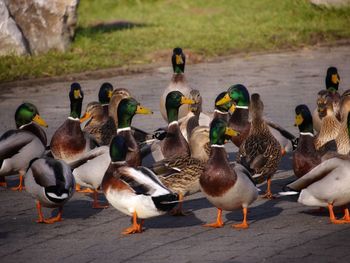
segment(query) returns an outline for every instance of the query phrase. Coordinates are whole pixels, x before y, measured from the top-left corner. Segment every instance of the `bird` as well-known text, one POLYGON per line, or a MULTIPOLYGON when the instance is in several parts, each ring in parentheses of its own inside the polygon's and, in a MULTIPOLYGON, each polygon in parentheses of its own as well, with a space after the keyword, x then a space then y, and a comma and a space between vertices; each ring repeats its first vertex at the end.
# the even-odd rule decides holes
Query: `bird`
POLYGON ((107 208, 109 205, 104 205, 99 203, 98 198, 98 190, 101 184, 104 175, 110 163, 109 146, 101 146, 93 149, 85 153, 77 160, 69 164, 76 183, 80 186, 86 187, 88 189, 92 189, 91 191, 87 190, 82 192, 93 192, 93 199, 92 208, 96 209, 100 209, 107 208))
POLYGON ((116 135, 113 139, 110 145, 110 154, 111 162, 102 180, 102 189, 108 201, 114 208, 127 215, 132 217, 133 221, 133 225, 122 232, 124 235, 137 233, 141 233, 143 230, 144 219, 162 215, 169 211, 175 206, 178 201, 178 195, 174 193, 164 186, 152 171, 145 167, 131 167, 126 163, 127 145, 124 136, 116 135), (141 220, 140 224, 138 221, 139 217, 141 220))
MULTIPOLYGON (((250 99, 248 89, 244 85, 240 84, 236 84, 229 87, 226 94, 223 98, 216 102, 216 105, 219 106, 232 101, 233 105, 230 109, 231 115, 229 119, 229 127, 230 127, 236 130, 240 133, 240 136, 234 137, 231 138, 232 142, 238 147, 244 142, 249 134, 250 130, 249 109, 250 99)), ((283 155, 287 152, 291 151, 294 146, 295 142, 295 136, 277 124, 270 121, 266 121, 269 129, 272 134, 278 141, 281 146, 281 150, 283 155)))
POLYGON ((337 136, 336 136, 335 140, 337 148, 337 153, 345 155, 349 154, 350 150, 349 128, 350 126, 350 97, 349 97, 347 92, 344 92, 344 93, 341 98, 340 107, 340 111, 339 111, 341 115, 340 121, 340 125, 337 136))
MULTIPOLYGON (((168 119, 166 107, 166 98, 169 92, 174 91, 179 91, 186 97, 190 98, 191 89, 188 85, 184 73, 185 69, 186 57, 181 48, 178 47, 173 49, 173 52, 171 60, 173 69, 173 75, 170 83, 166 89, 164 90, 162 95, 160 99, 160 111, 163 118, 168 123, 168 119)), ((182 105, 179 110, 178 119, 180 119, 186 116, 190 110, 189 105, 182 105)))
POLYGON ((40 115, 36 106, 28 102, 26 102, 18 106, 15 113, 15 121, 17 129, 7 130, 0 138, 0 177, 3 181, 1 186, 6 186, 5 176, 12 175, 19 172, 20 180, 19 186, 11 189, 21 191, 23 188, 23 176, 31 160, 43 155, 46 149, 47 139, 45 132, 40 126, 49 127, 40 115))
POLYGON ((247 220, 248 206, 256 200, 258 195, 258 190, 255 186, 250 177, 251 176, 248 170, 238 163, 230 163, 227 156, 224 146, 225 139, 225 135, 232 136, 238 135, 238 132, 229 127, 226 121, 220 118, 212 120, 210 128, 210 138, 211 150, 209 159, 199 180, 201 190, 210 203, 217 207, 218 211, 217 215, 217 219, 215 223, 207 224, 203 226, 219 228, 224 226, 222 219, 222 211, 226 210, 230 211, 238 209, 243 209, 243 219, 242 223, 233 225, 233 228, 244 229, 249 227, 247 220))
POLYGON ((70 115, 64 123, 57 129, 53 135, 51 140, 50 145, 51 152, 54 158, 66 161, 68 164, 78 159, 81 155, 90 150, 100 145, 88 134, 84 133, 81 129, 80 124, 80 119, 83 97, 84 95, 81 88, 80 84, 76 82, 71 84, 71 88, 69 94, 70 102, 70 106, 71 110, 70 115))
POLYGON ((262 180, 267 179, 267 189, 266 194, 262 197, 270 199, 274 197, 271 191, 271 178, 277 169, 282 156, 280 144, 270 131, 266 122, 264 121, 263 116, 264 105, 260 98, 259 94, 255 93, 251 95, 250 111, 251 117, 251 126, 249 134, 245 141, 240 145, 239 152, 237 155, 237 162, 245 166, 253 174, 253 178, 259 183, 262 180))
POLYGON ((99 90, 98 97, 99 102, 102 106, 103 107, 103 111, 104 121, 108 121, 110 116, 109 111, 109 104, 111 99, 113 95, 113 86, 112 84, 108 82, 104 82, 101 86, 99 90))
POLYGON ((179 91, 172 91, 167 94, 166 100, 166 107, 168 123, 167 131, 164 140, 157 140, 150 145, 147 150, 144 150, 144 152, 150 152, 153 158, 156 162, 161 160, 167 158, 178 156, 190 156, 190 151, 189 146, 186 140, 182 134, 179 127, 178 120, 178 115, 180 106, 186 104, 194 104, 194 101, 186 97, 179 91))
POLYGON ((122 136, 125 138, 128 148, 128 152, 126 158, 128 165, 135 167, 140 166, 142 162, 142 158, 139 146, 132 132, 131 127, 131 123, 133 118, 135 114, 153 114, 153 112, 149 109, 140 105, 135 99, 130 97, 131 98, 126 98, 122 99, 118 105, 118 123, 117 134, 122 136))
POLYGON ((48 157, 43 157, 39 158, 36 158, 32 160, 25 175, 25 179, 26 191, 35 199, 39 217, 37 221, 39 223, 51 224, 62 220, 63 205, 71 198, 74 192, 75 184, 71 169, 64 161, 55 159, 48 157), (46 219, 45 219, 42 213, 41 206, 52 208, 59 208, 58 216, 46 219))
POLYGON ((312 117, 311 113, 309 109, 306 105, 302 104, 295 107, 295 126, 297 126, 299 130, 300 134, 297 147, 295 151, 293 151, 293 168, 295 176, 299 178, 308 173, 311 169, 315 167, 321 163, 321 154, 316 150, 315 145, 315 138, 314 134, 312 117))
POLYGON ((346 207, 350 202, 350 179, 349 175, 350 171, 350 161, 348 156, 339 155, 324 161, 310 171, 302 177, 287 185, 287 189, 292 190, 292 191, 281 192, 282 195, 299 194, 298 201, 300 203, 309 206, 327 207, 329 211, 330 221, 334 224, 341 224, 350 223, 350 217, 348 208, 346 207), (344 217, 341 219, 337 219, 334 214, 333 207, 344 207, 344 217))

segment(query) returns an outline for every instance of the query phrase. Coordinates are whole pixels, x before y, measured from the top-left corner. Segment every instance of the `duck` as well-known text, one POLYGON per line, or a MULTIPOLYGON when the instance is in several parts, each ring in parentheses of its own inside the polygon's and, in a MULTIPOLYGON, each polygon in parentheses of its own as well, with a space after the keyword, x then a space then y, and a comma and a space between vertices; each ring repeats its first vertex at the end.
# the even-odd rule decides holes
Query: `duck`
POLYGON ((219 228, 224 226, 222 219, 222 210, 232 211, 238 209, 243 209, 243 219, 242 223, 233 225, 234 228, 241 229, 245 229, 249 227, 247 220, 248 206, 256 200, 258 195, 258 190, 255 186, 250 177, 251 176, 248 170, 238 163, 231 163, 228 159, 227 153, 224 147, 225 135, 232 136, 238 135, 238 132, 229 127, 226 121, 220 118, 212 120, 210 128, 210 138, 211 150, 209 159, 199 180, 201 191, 211 204, 212 203, 217 209, 217 218, 216 222, 203 225, 209 227, 219 228))
POLYGON ((166 101, 166 107, 168 123, 167 131, 164 139, 154 141, 148 148, 148 150, 144 150, 144 152, 150 152, 155 162, 161 161, 165 158, 172 158, 178 156, 190 156, 190 149, 188 144, 181 132, 178 121, 178 115, 180 106, 186 104, 194 104, 193 100, 184 96, 180 91, 172 91, 167 94, 166 101))
POLYGON ((324 161, 315 167, 302 177, 287 185, 287 189, 292 190, 290 191, 282 192, 283 195, 298 194, 298 202, 307 206, 327 207, 329 211, 330 222, 334 224, 341 224, 350 223, 349 209, 346 207, 350 202, 350 180, 349 176, 350 170, 350 161, 348 156, 339 155, 324 161), (343 207, 345 216, 341 219, 337 219, 334 214, 333 207, 343 207))
POLYGON ((342 95, 340 106, 341 120, 339 129, 338 134, 335 139, 336 144, 337 148, 337 152, 340 154, 345 155, 349 154, 350 150, 349 127, 350 129, 350 98, 347 92, 342 95))
POLYGON ((338 71, 336 67, 331 66, 327 70, 325 79, 325 83, 326 89, 318 92, 318 96, 316 101, 317 105, 316 109, 314 110, 313 115, 314 128, 318 133, 321 127, 322 119, 326 114, 326 110, 325 105, 327 100, 331 101, 334 112, 338 120, 340 120, 340 103, 341 97, 338 91, 340 81, 340 77, 338 71))
POLYGON ((0 138, 0 179, 2 179, 2 186, 7 187, 5 177, 19 172, 19 185, 11 190, 23 191, 23 178, 26 170, 31 160, 43 155, 45 151, 47 143, 47 139, 45 131, 40 126, 48 128, 48 126, 44 119, 41 117, 37 108, 34 104, 27 102, 18 105, 15 114, 16 129, 12 129, 5 132, 0 138))
MULTIPOLYGON (((240 133, 240 136, 235 137, 231 137, 232 142, 239 148, 240 146, 246 139, 249 134, 251 124, 249 120, 249 110, 250 98, 248 90, 244 85, 240 84, 237 84, 230 86, 223 98, 216 102, 216 105, 220 106, 232 100, 234 106, 230 108, 231 115, 229 119, 229 127, 230 127, 236 130, 240 133)), ((295 146, 295 136, 277 124, 269 121, 267 121, 268 127, 273 136, 277 139, 281 146, 281 150, 283 155, 287 152, 290 152, 295 146)))
POLYGON ((86 188, 86 190, 81 190, 78 186, 78 192, 85 192, 93 194, 93 199, 92 208, 97 209, 101 209, 108 208, 108 205, 100 204, 98 200, 98 190, 102 182, 103 177, 110 163, 109 146, 100 146, 89 151, 84 154, 77 160, 69 164, 72 170, 73 176, 77 185, 82 186, 86 188))
POLYGON ((82 117, 81 116, 80 122, 84 122, 85 120, 90 119, 84 127, 82 131, 91 135, 96 141, 100 145, 108 145, 113 137, 116 133, 116 128, 113 120, 110 116, 105 117, 104 107, 103 107, 100 102, 91 102, 87 105, 86 110, 82 117))
POLYGON ((178 201, 178 195, 165 187, 153 172, 147 168, 142 166, 137 167, 130 167, 126 161, 127 149, 127 142, 123 136, 117 135, 113 139, 110 145, 110 155, 111 161, 102 181, 102 189, 109 203, 115 208, 124 214, 132 217, 133 225, 122 232, 125 235, 139 233, 143 232, 144 219, 163 215, 175 207, 178 201), (141 219, 140 223, 137 219, 141 219))
POLYGON ((327 96, 323 106, 325 109, 324 108, 325 113, 324 117, 322 119, 320 130, 318 134, 317 135, 315 142, 316 150, 320 151, 321 152, 326 152, 330 150, 337 150, 335 140, 338 135, 341 124, 337 118, 336 118, 333 106, 332 100, 327 96))
MULTIPOLYGON (((188 85, 184 73, 185 69, 186 57, 183 51, 180 47, 174 48, 171 60, 173 69, 173 75, 170 83, 166 89, 164 90, 162 95, 160 99, 160 111, 163 118, 168 123, 168 117, 166 107, 166 98, 169 92, 174 91, 179 91, 186 97, 190 98, 191 89, 188 85)), ((180 119, 184 117, 189 113, 190 109, 189 105, 182 105, 179 110, 178 117, 180 119)))
POLYGON ((196 126, 198 127, 194 128, 191 134, 189 141, 190 153, 191 157, 201 161, 203 162, 207 162, 209 158, 210 150, 210 145, 209 134, 210 128, 207 126, 196 126))
POLYGON ((69 94, 70 102, 70 106, 71 110, 70 115, 67 119, 55 132, 52 137, 50 144, 51 153, 55 159, 63 160, 69 163, 78 160, 81 155, 100 145, 87 133, 83 132, 80 126, 80 119, 83 97, 84 95, 81 88, 80 84, 76 82, 71 84, 71 88, 69 94))
POLYGON ((42 157, 40 158, 36 158, 32 160, 25 175, 25 180, 26 190, 36 201, 36 206, 39 218, 38 217, 37 223, 51 224, 57 222, 62 221, 63 206, 73 195, 75 187, 74 177, 73 177, 70 166, 61 160, 56 160, 49 157, 42 157), (42 206, 50 208, 58 208, 59 210, 57 216, 47 219, 44 218, 42 211, 42 206))
POLYGON ((267 191, 263 197, 269 199, 275 198, 274 197, 271 191, 271 178, 277 169, 282 156, 280 144, 270 131, 267 124, 263 118, 264 105, 259 94, 255 93, 251 95, 250 111, 251 115, 251 126, 249 134, 245 141, 240 145, 239 152, 237 155, 237 162, 243 165, 254 174, 253 177, 258 183, 262 180, 267 179, 267 191))
POLYGON ((315 145, 315 137, 314 133, 312 115, 307 105, 301 104, 295 108, 295 126, 297 126, 299 130, 300 134, 297 147, 295 151, 293 151, 293 168, 295 176, 299 178, 303 176, 307 173, 313 168, 321 163, 321 157, 320 153, 316 150, 315 145))
POLYGON ((220 118, 225 120, 228 122, 230 118, 229 114, 230 112, 234 112, 236 108, 235 104, 233 104, 231 100, 227 101, 227 102, 220 105, 217 105, 217 102, 223 99, 225 96, 227 92, 222 92, 216 97, 214 105, 214 112, 212 118, 213 119, 220 118))
POLYGON ((142 161, 141 153, 139 145, 133 135, 131 128, 131 123, 133 118, 135 114, 153 114, 153 112, 149 109, 140 105, 135 99, 130 97, 131 98, 125 98, 121 100, 118 106, 118 123, 117 134, 124 137, 128 146, 128 152, 126 158, 127 163, 131 166, 136 167, 141 165, 142 161))
POLYGON ((103 112, 104 120, 105 122, 109 120, 110 119, 109 106, 110 101, 113 95, 113 86, 112 84, 108 82, 104 82, 100 87, 98 95, 98 99, 103 108, 103 112))

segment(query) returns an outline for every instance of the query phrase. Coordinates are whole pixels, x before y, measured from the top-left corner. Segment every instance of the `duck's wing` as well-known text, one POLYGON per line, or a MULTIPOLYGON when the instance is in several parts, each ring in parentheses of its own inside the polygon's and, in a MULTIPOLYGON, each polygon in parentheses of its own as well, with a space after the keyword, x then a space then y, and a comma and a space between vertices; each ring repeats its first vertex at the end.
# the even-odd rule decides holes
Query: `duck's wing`
POLYGON ((11 130, 6 132, 1 136, 0 141, 0 159, 2 160, 10 158, 20 152, 21 149, 33 140, 35 136, 29 132, 18 130, 11 130))
POLYGON ((255 185, 257 184, 255 183, 249 170, 244 166, 236 162, 231 162, 230 165, 233 170, 234 168, 234 170, 237 174, 241 174, 249 178, 251 182, 255 185))
POLYGON ((313 183, 320 180, 325 177, 331 172, 338 167, 342 165, 343 165, 344 160, 343 160, 339 158, 332 158, 323 162, 314 168, 302 177, 295 181, 287 185, 287 187, 293 190, 298 191, 299 191, 307 187, 313 183))
POLYGON ((95 148, 85 153, 81 156, 80 155, 79 159, 69 163, 69 166, 72 168, 70 169, 74 169, 86 163, 91 160, 108 152, 109 152, 109 147, 107 146, 101 146, 96 148, 95 148))
POLYGON ((171 193, 160 181, 157 177, 152 171, 145 167, 131 168, 133 167, 123 167, 118 169, 118 173, 119 179, 128 185, 136 194, 141 195, 157 196, 171 193))
POLYGON ((277 124, 270 121, 266 121, 267 124, 270 130, 270 131, 277 140, 278 140, 282 147, 288 151, 290 151, 296 148, 297 144, 296 141, 296 137, 291 133, 282 127, 277 124))

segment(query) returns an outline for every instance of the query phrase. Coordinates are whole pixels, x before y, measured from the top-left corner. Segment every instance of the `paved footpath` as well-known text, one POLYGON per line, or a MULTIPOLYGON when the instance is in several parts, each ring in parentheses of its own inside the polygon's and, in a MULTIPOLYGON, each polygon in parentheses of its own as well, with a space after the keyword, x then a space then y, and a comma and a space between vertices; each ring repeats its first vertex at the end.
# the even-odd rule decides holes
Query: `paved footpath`
MULTIPOLYGON (((64 208, 64 221, 51 225, 35 224, 37 216, 34 201, 26 192, 14 192, 1 188, 0 193, 0 262, 199 262, 350 262, 350 225, 330 225, 327 213, 311 213, 309 208, 298 204, 295 198, 285 197, 271 201, 259 200, 254 203, 249 211, 250 228, 246 230, 234 230, 231 225, 242 220, 242 211, 225 212, 223 216, 226 225, 220 229, 204 228, 203 224, 216 219, 216 209, 199 193, 188 198, 185 207, 193 213, 186 217, 172 217, 167 215, 162 217, 146 220, 144 233, 124 237, 119 233, 130 224, 130 219, 112 208, 97 211, 91 208, 92 197, 77 192, 64 208)), ((200 90, 204 99, 204 110, 213 109, 213 100, 218 93, 227 89, 231 84, 240 83, 245 84, 251 92, 259 92, 265 104, 265 113, 268 118, 280 124, 295 134, 298 132, 294 126, 294 109, 297 104, 304 103, 314 109, 316 93, 324 87, 324 78, 327 67, 333 65, 338 67, 341 78, 341 89, 345 90, 350 88, 350 46, 322 47, 283 53, 239 56, 228 58, 224 61, 193 65, 187 65, 186 72, 190 86, 200 90)), ((64 120, 68 113, 69 105, 67 93, 70 85, 69 81, 28 87, 24 86, 0 90, 0 133, 14 126, 13 116, 16 108, 22 101, 30 101, 37 105, 42 116, 50 126, 47 131, 50 139, 53 132, 64 120)), ((80 81, 85 94, 83 109, 89 101, 96 100, 99 86, 103 81, 109 81, 116 87, 127 87, 138 101, 154 110, 154 115, 146 118, 135 116, 134 125, 150 131, 164 124, 158 110, 159 96, 170 80, 171 67, 162 67, 147 73, 116 77, 102 80, 80 81)), ((291 156, 287 155, 283 160, 273 182, 273 189, 276 193, 286 183, 293 179, 293 173, 291 169, 291 156)), ((16 176, 7 178, 8 183, 13 185, 17 180, 16 176)), ((231 156, 236 149, 228 145, 231 156)), ((50 216, 51 210, 45 210, 46 215, 50 216)), ((265 190, 265 185, 260 187, 265 190)))

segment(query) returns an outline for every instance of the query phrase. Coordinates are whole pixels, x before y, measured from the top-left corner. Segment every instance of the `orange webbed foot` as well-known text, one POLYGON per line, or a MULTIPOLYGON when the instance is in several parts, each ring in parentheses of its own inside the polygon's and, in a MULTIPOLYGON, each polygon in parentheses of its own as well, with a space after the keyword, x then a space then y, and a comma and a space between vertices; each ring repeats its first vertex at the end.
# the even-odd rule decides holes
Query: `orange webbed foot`
POLYGON ((232 227, 238 229, 245 229, 249 228, 249 225, 245 222, 244 222, 240 224, 233 224, 232 227))
POLYGON ((24 186, 20 184, 19 186, 10 188, 12 191, 20 191, 25 190, 25 187, 24 186))
POLYGON ((270 192, 268 192, 263 195, 261 197, 265 199, 272 200, 278 198, 270 192))
POLYGON ((130 227, 125 229, 122 233, 124 235, 134 234, 137 233, 141 233, 143 232, 142 228, 140 224, 136 225, 136 226, 134 225, 130 227))
POLYGON ((203 225, 205 227, 220 228, 224 226, 224 223, 222 222, 214 222, 216 223, 212 223, 203 225))

